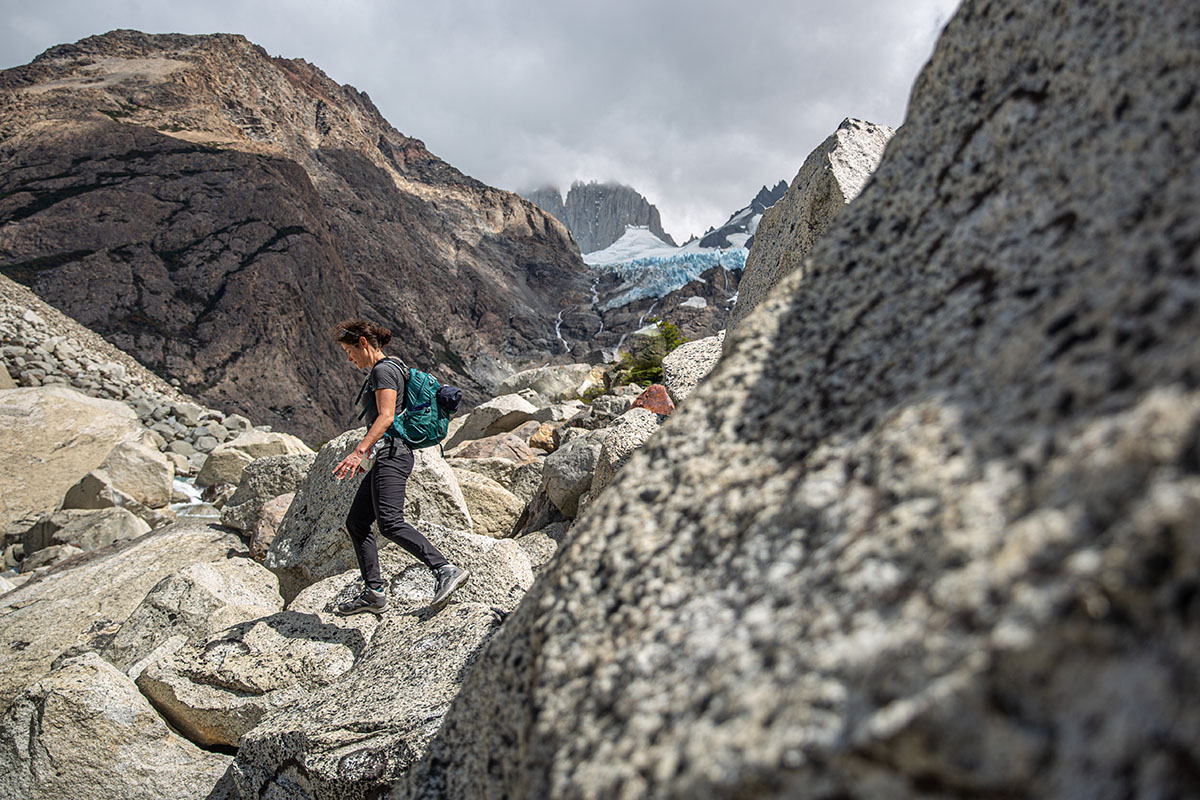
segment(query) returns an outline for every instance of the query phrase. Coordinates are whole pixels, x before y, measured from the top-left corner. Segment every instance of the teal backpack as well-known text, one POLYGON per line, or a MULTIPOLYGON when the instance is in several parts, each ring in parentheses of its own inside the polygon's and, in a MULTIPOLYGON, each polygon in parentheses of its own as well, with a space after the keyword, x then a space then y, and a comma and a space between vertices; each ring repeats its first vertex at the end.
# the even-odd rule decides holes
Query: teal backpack
MULTIPOLYGON (((458 387, 442 386, 432 375, 413 368, 409 368, 397 359, 387 357, 407 369, 404 400, 401 410, 397 411, 392 424, 384 436, 400 439, 414 450, 441 444, 446 437, 450 416, 457 411, 461 403, 462 393, 458 387)), ((367 414, 365 409, 360 418, 367 414)), ((367 388, 364 382, 363 391, 367 388)))

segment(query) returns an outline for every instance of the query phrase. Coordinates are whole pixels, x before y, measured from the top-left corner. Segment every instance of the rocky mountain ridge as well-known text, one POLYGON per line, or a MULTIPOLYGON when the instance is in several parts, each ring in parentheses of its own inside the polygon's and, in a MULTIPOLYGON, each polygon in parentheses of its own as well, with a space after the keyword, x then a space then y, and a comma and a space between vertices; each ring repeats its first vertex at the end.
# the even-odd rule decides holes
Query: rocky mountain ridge
POLYGON ((584 182, 574 182, 564 197, 556 187, 545 187, 521 193, 523 196, 565 224, 578 244, 579 250, 585 254, 604 249, 619 239, 630 225, 645 226, 660 240, 672 246, 676 243, 662 228, 659 210, 632 187, 614 183, 584 182))
POLYGON ((548 359, 555 352, 554 320, 562 299, 587 286, 567 229, 524 200, 466 177, 387 124, 364 94, 335 83, 304 61, 272 58, 240 36, 161 36, 119 31, 50 49, 28 65, 0 72, 0 270, 203 399, 319 440, 341 428, 355 383, 327 332, 338 318, 366 315, 394 329, 399 355, 461 384, 476 399, 524 359, 548 359))
POLYGON ((788 187, 787 181, 782 181, 770 188, 764 185, 748 205, 732 213, 729 219, 718 227, 709 229, 698 241, 698 246, 702 248, 727 248, 733 246, 752 247, 754 235, 759 221, 764 213, 783 197, 788 187))

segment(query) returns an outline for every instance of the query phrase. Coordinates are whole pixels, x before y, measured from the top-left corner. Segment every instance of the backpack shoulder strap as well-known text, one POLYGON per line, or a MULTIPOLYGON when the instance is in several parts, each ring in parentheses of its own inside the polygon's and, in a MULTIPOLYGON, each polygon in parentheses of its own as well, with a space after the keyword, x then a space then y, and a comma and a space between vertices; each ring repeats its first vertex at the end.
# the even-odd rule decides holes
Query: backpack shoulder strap
POLYGON ((389 355, 384 357, 381 361, 390 361, 398 365, 401 369, 401 375, 403 382, 401 390, 397 392, 398 402, 397 414, 401 413, 407 406, 407 391, 411 370, 403 360, 398 357, 389 355))

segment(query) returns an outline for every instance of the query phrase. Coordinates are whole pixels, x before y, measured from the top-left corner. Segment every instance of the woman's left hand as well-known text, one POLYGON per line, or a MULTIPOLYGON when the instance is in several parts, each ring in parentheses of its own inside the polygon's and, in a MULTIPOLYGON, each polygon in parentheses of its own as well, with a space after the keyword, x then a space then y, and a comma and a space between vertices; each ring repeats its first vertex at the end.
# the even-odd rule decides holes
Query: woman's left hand
POLYGON ((336 478, 341 480, 354 475, 357 472, 366 470, 361 466, 365 456, 355 451, 351 453, 336 466, 333 473, 336 478))

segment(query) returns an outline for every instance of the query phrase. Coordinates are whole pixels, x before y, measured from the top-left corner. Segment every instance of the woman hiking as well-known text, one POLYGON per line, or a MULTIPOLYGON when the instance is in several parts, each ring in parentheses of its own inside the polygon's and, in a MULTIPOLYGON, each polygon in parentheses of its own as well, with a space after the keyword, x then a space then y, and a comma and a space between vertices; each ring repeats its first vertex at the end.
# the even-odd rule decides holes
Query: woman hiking
POLYGON ((379 565, 376 541, 370 523, 376 520, 381 535, 399 545, 427 566, 435 576, 435 593, 431 606, 439 609, 468 577, 467 571, 452 564, 419 532, 403 517, 406 483, 414 465, 413 451, 403 440, 390 434, 398 402, 403 403, 407 370, 397 360, 385 355, 383 349, 392 340, 390 331, 365 320, 351 319, 336 325, 334 336, 354 365, 369 372, 358 399, 363 414, 371 423, 365 436, 355 449, 335 467, 333 474, 340 480, 364 471, 361 465, 374 451, 375 463, 360 485, 350 508, 346 521, 365 586, 358 596, 337 606, 337 613, 344 615, 366 612, 381 614, 388 605, 379 565))

